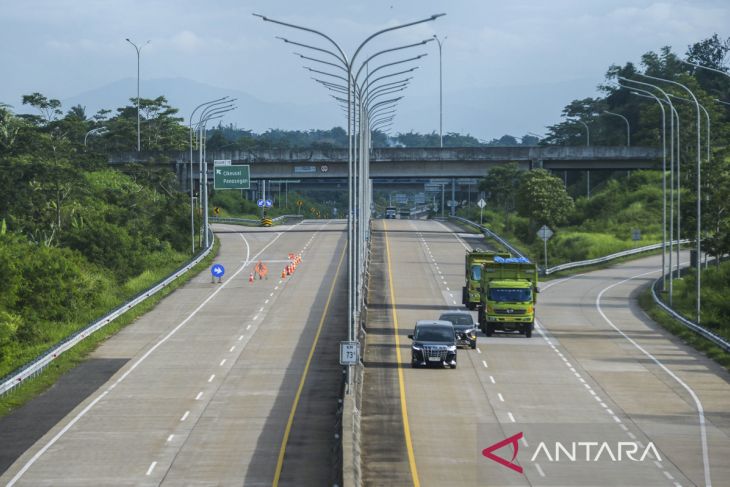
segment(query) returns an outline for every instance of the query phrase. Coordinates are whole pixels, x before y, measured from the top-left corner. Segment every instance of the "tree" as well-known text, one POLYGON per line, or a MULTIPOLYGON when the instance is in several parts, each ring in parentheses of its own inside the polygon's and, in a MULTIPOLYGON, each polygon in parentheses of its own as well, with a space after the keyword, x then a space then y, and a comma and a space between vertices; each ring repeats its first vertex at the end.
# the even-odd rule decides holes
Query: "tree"
POLYGON ((45 123, 49 123, 58 118, 62 114, 60 101, 56 99, 50 99, 38 92, 22 96, 22 103, 30 105, 37 109, 40 113, 42 118, 45 123))
POLYGON ((517 196, 517 210, 521 215, 530 219, 532 223, 545 224, 553 228, 566 221, 568 217, 574 209, 574 201, 567 193, 560 178, 554 176, 544 169, 538 169, 524 173, 521 179, 517 196))
POLYGON ((486 192, 488 201, 503 210, 506 230, 510 231, 509 224, 508 214, 515 210, 515 205, 517 190, 522 172, 516 162, 505 165, 496 166, 489 170, 486 177, 479 182, 479 189, 486 192))

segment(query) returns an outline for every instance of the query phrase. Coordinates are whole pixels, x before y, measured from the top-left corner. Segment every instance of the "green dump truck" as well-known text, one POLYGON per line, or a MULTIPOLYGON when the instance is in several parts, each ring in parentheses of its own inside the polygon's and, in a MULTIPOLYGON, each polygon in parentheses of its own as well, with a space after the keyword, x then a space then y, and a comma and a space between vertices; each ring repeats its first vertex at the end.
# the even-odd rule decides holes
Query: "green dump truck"
POLYGON ((538 280, 537 265, 524 258, 506 258, 499 256, 495 256, 492 261, 482 264, 480 287, 480 303, 478 311, 479 327, 487 336, 491 336, 495 330, 510 331, 517 331, 529 338, 532 334, 534 324, 535 308, 538 280))
POLYGON ((465 285, 462 289, 462 302, 468 309, 473 310, 477 308, 481 301, 479 289, 481 285, 482 265, 488 262, 493 262, 495 257, 501 257, 506 258, 510 257, 510 253, 501 252, 487 251, 479 249, 466 251, 465 262, 465 285))

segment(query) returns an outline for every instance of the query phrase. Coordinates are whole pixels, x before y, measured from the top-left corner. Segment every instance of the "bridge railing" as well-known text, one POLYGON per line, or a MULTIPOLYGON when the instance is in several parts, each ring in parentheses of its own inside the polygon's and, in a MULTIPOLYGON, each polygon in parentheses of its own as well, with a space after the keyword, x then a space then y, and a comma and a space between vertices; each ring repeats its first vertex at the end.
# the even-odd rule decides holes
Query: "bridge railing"
POLYGON ((97 331, 103 328, 120 316, 162 290, 202 261, 212 251, 214 238, 211 231, 210 245, 204 249, 191 260, 154 286, 138 294, 130 300, 119 306, 109 313, 64 339, 33 360, 27 363, 0 379, 0 396, 5 394, 26 381, 36 376, 62 354, 70 349, 97 331))

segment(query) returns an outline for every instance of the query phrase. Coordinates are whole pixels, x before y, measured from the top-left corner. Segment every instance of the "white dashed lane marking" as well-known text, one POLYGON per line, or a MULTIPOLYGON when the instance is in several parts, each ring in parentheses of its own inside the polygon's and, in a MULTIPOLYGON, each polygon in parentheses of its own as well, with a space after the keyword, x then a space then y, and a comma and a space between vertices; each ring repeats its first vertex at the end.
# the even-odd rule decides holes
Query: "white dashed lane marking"
POLYGON ((186 411, 183 415, 180 420, 181 422, 186 420, 190 413, 190 411, 186 411))

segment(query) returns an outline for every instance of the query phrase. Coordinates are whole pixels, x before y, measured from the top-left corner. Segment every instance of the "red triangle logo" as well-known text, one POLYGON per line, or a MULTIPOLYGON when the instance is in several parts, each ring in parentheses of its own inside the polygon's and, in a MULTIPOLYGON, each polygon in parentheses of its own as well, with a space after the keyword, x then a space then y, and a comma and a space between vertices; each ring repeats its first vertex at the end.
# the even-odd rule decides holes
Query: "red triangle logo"
POLYGON ((484 456, 492 460, 519 473, 523 473, 523 468, 517 464, 513 463, 517 455, 519 446, 518 445, 518 440, 523 438, 523 433, 521 432, 512 436, 490 446, 481 451, 484 456), (491 453, 509 444, 512 444, 513 450, 512 458, 509 460, 491 453))

